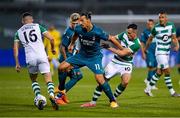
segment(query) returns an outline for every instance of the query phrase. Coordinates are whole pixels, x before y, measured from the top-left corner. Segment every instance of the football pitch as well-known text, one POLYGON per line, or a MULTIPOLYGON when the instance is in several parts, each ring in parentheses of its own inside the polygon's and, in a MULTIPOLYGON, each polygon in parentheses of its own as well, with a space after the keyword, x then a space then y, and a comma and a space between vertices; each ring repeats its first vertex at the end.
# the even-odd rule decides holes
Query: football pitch
MULTIPOLYGON (((54 111, 51 107, 49 100, 47 100, 47 106, 41 111, 37 109, 34 105, 34 95, 32 91, 31 84, 26 68, 22 68, 21 73, 16 73, 14 68, 0 68, 0 117, 53 117, 134 117, 160 117, 180 117, 180 98, 174 98, 170 96, 168 90, 165 85, 163 76, 157 83, 158 90, 153 90, 154 97, 149 97, 145 95, 143 91, 145 87, 144 80, 147 70, 144 68, 134 68, 132 76, 132 79, 124 93, 120 96, 118 98, 119 107, 114 109, 109 107, 109 103, 107 98, 104 93, 102 95, 99 99, 95 108, 81 108, 80 105, 91 100, 92 95, 94 90, 97 85, 93 75, 90 71, 85 68, 82 69, 83 73, 83 79, 69 91, 67 95, 71 103, 60 107, 59 111, 54 111)), ((180 86, 179 84, 180 76, 177 72, 176 67, 170 70, 174 88, 180 94, 180 86)), ((41 74, 37 77, 41 87, 41 93, 47 97, 47 89, 44 81, 41 74)), ((120 81, 119 76, 115 76, 110 82, 111 87, 113 92, 120 81)), ((58 84, 57 73, 56 71, 53 77, 56 86, 58 84)))

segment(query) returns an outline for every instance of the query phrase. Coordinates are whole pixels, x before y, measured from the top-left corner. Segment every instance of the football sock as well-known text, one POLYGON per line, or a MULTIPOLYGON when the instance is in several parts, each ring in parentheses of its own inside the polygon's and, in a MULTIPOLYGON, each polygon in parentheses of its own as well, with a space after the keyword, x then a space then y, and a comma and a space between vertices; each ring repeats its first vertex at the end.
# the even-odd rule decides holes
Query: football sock
POLYGON ((180 75, 180 67, 178 67, 178 71, 180 75))
POLYGON ((81 78, 82 80, 82 76, 83 77, 81 72, 78 71, 80 70, 72 70, 70 74, 71 74, 70 77, 70 79, 65 85, 66 92, 70 90, 81 78))
POLYGON ((102 94, 102 90, 101 86, 97 86, 93 94, 92 102, 96 103, 96 102, 101 95, 102 94))
POLYGON ((168 88, 171 95, 175 93, 175 92, 173 88, 172 82, 169 74, 166 74, 164 77, 167 88, 168 88))
POLYGON ((41 95, 40 94, 40 87, 38 83, 37 82, 33 82, 32 84, 32 88, 34 92, 35 96, 41 95))
POLYGON ((65 72, 58 72, 59 85, 58 88, 60 90, 64 90, 65 88, 65 83, 67 75, 67 73, 65 72))
POLYGON ((150 81, 152 77, 155 73, 157 71, 153 70, 149 70, 148 72, 148 76, 147 79, 150 83, 150 81))
POLYGON ((117 97, 124 91, 126 87, 125 87, 121 84, 119 84, 116 89, 114 93, 114 96, 117 97))
POLYGON ((108 98, 109 98, 110 102, 115 101, 115 97, 113 95, 110 87, 108 83, 109 82, 105 82, 105 83, 101 85, 102 88, 108 98))
POLYGON ((48 92, 50 96, 54 96, 54 84, 52 82, 48 82, 47 84, 48 92))
POLYGON ((160 75, 156 73, 152 76, 152 80, 151 78, 150 83, 149 85, 151 86, 154 86, 159 79, 161 75, 160 75))
POLYGON ((71 78, 65 85, 66 92, 68 92, 80 79, 71 78))

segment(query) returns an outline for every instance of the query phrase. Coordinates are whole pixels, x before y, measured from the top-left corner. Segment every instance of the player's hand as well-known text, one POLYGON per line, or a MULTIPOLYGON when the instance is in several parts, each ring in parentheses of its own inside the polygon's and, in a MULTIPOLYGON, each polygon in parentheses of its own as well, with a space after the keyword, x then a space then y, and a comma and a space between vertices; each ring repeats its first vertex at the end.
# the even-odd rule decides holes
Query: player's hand
POLYGON ((21 68, 19 64, 18 63, 15 67, 15 70, 19 73, 21 68))
POLYGON ((102 43, 101 47, 105 48, 106 49, 110 48, 110 45, 107 43, 102 43))
POLYGON ((73 45, 69 45, 68 47, 68 51, 71 53, 72 53, 74 46, 73 45))

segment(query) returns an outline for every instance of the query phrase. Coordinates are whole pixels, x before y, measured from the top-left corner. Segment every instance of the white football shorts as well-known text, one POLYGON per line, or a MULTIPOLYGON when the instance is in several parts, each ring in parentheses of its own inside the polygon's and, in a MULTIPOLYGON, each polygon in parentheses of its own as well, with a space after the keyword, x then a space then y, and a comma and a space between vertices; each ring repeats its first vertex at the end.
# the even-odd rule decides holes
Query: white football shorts
POLYGON ((124 74, 131 74, 132 72, 132 65, 133 64, 129 63, 122 62, 118 60, 113 58, 108 64, 105 68, 105 76, 108 80, 109 79, 118 74, 121 76, 124 74))
POLYGON ((158 64, 158 68, 165 69, 169 68, 169 55, 156 55, 156 59, 158 64))
POLYGON ((33 74, 37 74, 39 72, 42 74, 50 72, 50 66, 47 58, 43 58, 45 59, 35 59, 28 62, 27 61, 27 66, 29 73, 33 74))

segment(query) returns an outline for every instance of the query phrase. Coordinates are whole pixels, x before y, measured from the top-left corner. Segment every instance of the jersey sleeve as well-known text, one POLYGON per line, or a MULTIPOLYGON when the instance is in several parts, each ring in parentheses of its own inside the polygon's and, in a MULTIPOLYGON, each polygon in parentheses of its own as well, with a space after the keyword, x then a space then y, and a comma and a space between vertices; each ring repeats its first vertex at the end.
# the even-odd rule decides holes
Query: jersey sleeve
POLYGON ((140 49, 141 45, 140 47, 140 42, 137 40, 134 44, 129 47, 129 48, 133 54, 134 53, 136 52, 140 49))
POLYGON ((172 34, 176 34, 176 29, 174 24, 172 24, 172 34))
POLYGON ((143 33, 142 31, 141 36, 141 37, 140 41, 145 44, 146 44, 146 40, 147 38, 144 31, 143 33))
POLYGON ((62 38, 62 44, 64 47, 68 47, 69 43, 71 40, 71 38, 74 33, 73 32, 69 32, 68 28, 63 35, 62 38))
POLYGON ((41 33, 45 33, 47 30, 47 29, 40 25, 39 26, 41 33))
POLYGON ((105 31, 101 30, 99 35, 100 39, 103 39, 101 40, 107 41, 109 38, 109 36, 105 31))
POLYGON ((19 41, 19 39, 18 32, 16 32, 14 37, 14 41, 19 41))
POLYGON ((116 39, 121 40, 123 39, 123 34, 125 33, 121 33, 117 35, 116 34, 116 39))
POLYGON ((155 29, 155 27, 153 27, 152 31, 151 29, 151 34, 154 38, 157 33, 155 29))

